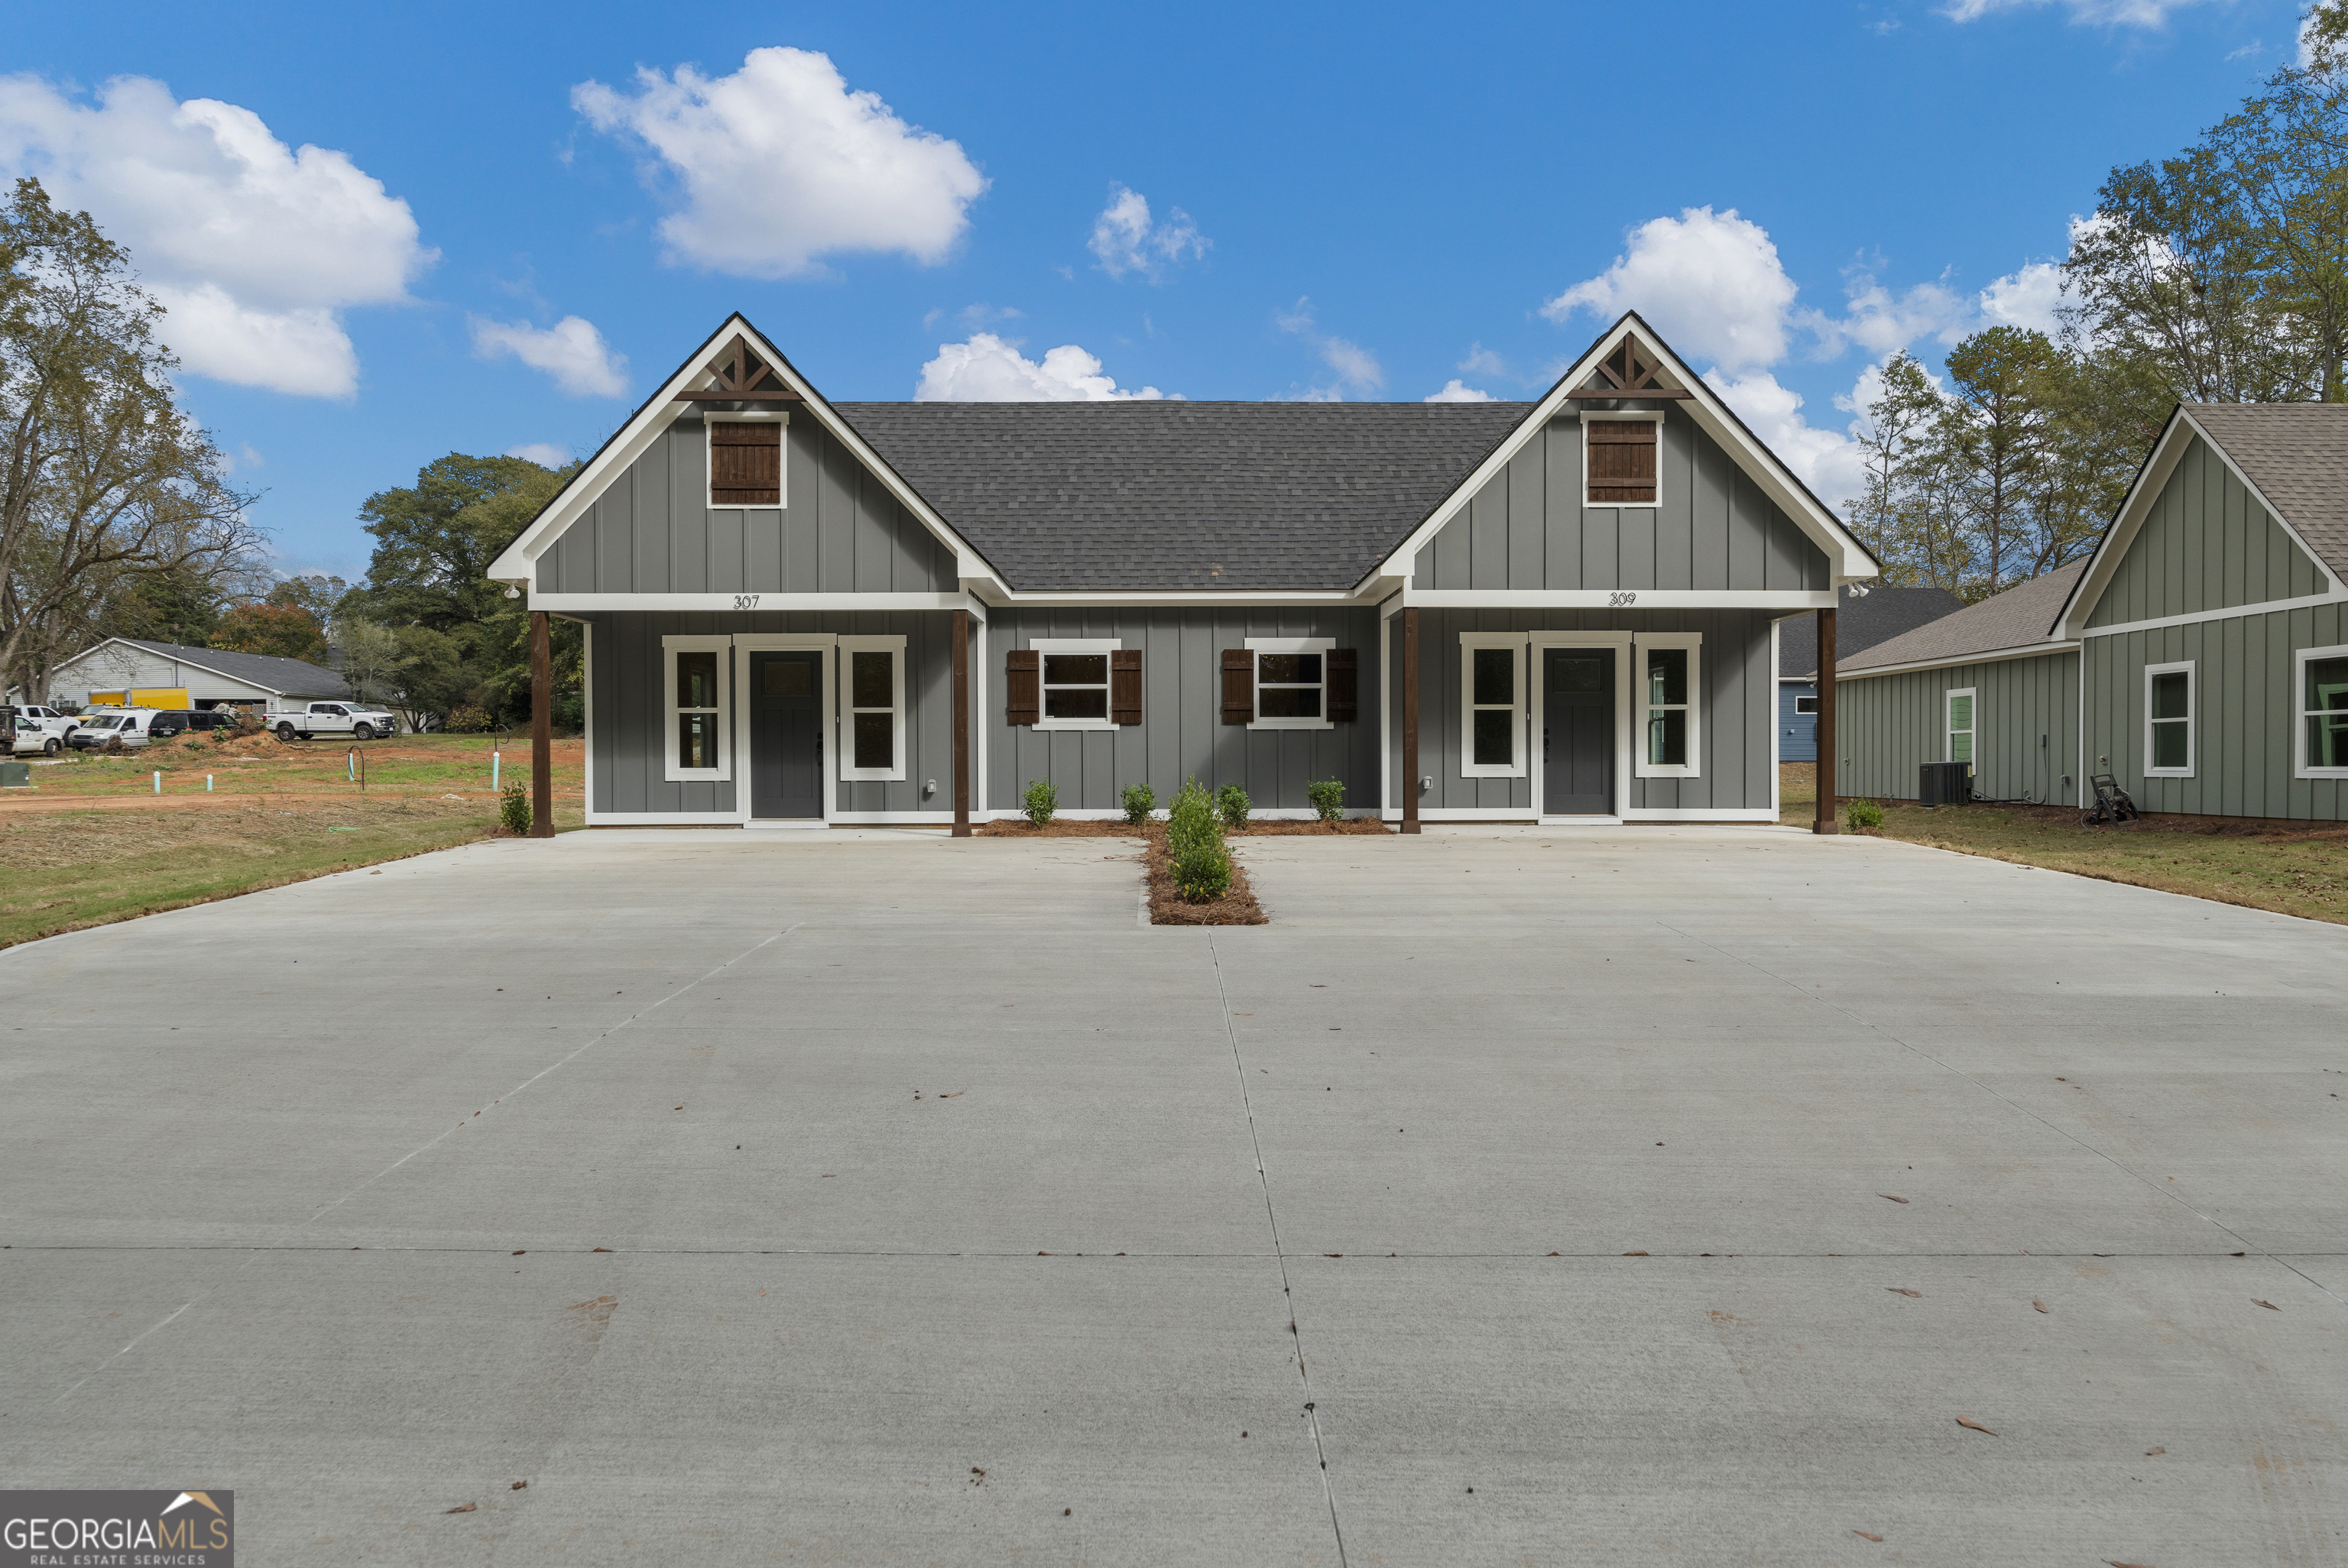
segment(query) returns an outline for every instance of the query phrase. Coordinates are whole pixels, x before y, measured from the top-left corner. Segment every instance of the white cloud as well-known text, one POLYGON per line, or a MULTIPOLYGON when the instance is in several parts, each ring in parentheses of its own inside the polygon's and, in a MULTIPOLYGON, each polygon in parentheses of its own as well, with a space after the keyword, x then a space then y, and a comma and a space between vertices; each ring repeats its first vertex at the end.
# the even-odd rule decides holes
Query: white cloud
POLYGON ((1048 349, 1040 364, 1025 358, 1017 344, 982 332, 961 343, 941 343, 937 355, 923 365, 914 395, 916 401, 1093 401, 1135 399, 1156 400, 1167 395, 1153 386, 1121 391, 1102 371, 1101 361, 1075 343, 1048 349))
POLYGON ((1341 401, 1346 391, 1364 396, 1384 388, 1384 373, 1374 354, 1349 340, 1320 333, 1309 298, 1301 298, 1290 311, 1275 313, 1275 322, 1282 331, 1299 337, 1311 346, 1335 378, 1334 385, 1313 389, 1306 395, 1308 401, 1341 401))
POLYGON ((192 374, 303 395, 345 397, 356 392, 358 363, 339 313, 347 307, 405 302, 407 286, 438 254, 420 245, 413 211, 342 153, 308 145, 291 149, 251 110, 208 98, 175 102, 164 83, 135 76, 111 78, 88 104, 30 75, 0 77, 0 176, 37 176, 59 208, 88 210, 108 237, 129 247, 142 280, 170 312, 161 333, 192 374))
POLYGON ((1980 313, 1988 324, 2018 326, 2052 334, 2061 325, 2058 312, 2067 300, 2060 264, 2039 261, 1997 279, 1980 292, 1980 313))
POLYGON ((1427 403, 1467 403, 1493 401, 1492 395, 1488 392, 1465 385, 1462 380, 1455 377, 1449 380, 1443 388, 1422 400, 1427 403))
POLYGON ((1455 368, 1466 373, 1498 376, 1507 374, 1504 363, 1499 355, 1477 342, 1472 343, 1469 352, 1455 368))
POLYGON ((1971 22, 1991 15, 2060 4, 2074 25, 2131 26, 2156 28, 2165 26, 2171 15, 2208 0, 1951 0, 1942 9, 1942 15, 1958 23, 1971 22))
POLYGON ((616 396, 626 391, 625 355, 614 354, 595 325, 574 314, 544 330, 521 322, 510 323, 480 318, 469 319, 476 354, 489 360, 510 354, 528 365, 549 374, 561 392, 573 396, 616 396))
POLYGON ((1867 272, 1853 270, 1846 281, 1847 315, 1838 319, 1806 312, 1800 321, 1818 337, 1816 358, 1837 358, 1853 343, 1878 356, 1886 355, 1928 335, 1952 346, 1964 335, 1977 313, 1976 302, 1967 299, 1941 282, 1924 282, 1895 293, 1867 272))
POLYGON ((1756 434, 1829 508, 1839 512, 1845 501, 1859 495, 1864 480, 1863 448, 1849 436, 1809 425, 1800 412, 1805 400, 1764 371, 1731 379, 1715 370, 1704 377, 1756 434))
POLYGON ((571 460, 568 447, 551 443, 538 442, 520 444, 505 449, 504 456, 526 459, 551 469, 561 467, 571 460))
POLYGON ((1156 282, 1167 268, 1180 261, 1187 251, 1193 259, 1201 257, 1212 242, 1200 234, 1193 220, 1179 208, 1170 208, 1166 221, 1153 224, 1150 206, 1144 196, 1119 184, 1112 184, 1108 204, 1096 219, 1087 246, 1107 273, 1115 280, 1132 271, 1156 282))
POLYGON ((1766 231, 1730 210, 1719 213, 1708 207, 1685 209, 1679 218, 1659 217, 1630 231, 1628 248, 1605 272, 1574 285, 1543 304, 1541 314, 1560 325, 1583 310, 1610 320, 1627 310, 1638 310, 1674 348, 1735 372, 1774 364, 1787 353, 1788 318, 1797 291, 1766 231))
POLYGON ((672 75, 640 67, 633 95, 592 80, 572 88, 572 105, 601 131, 636 138, 649 148, 678 188, 682 205, 658 226, 671 261, 737 276, 776 279, 809 272, 821 256, 842 251, 900 251, 926 265, 942 261, 968 227, 967 210, 989 184, 957 143, 905 123, 872 91, 850 91, 826 54, 767 46, 749 52, 738 72, 713 79, 685 65, 672 75))

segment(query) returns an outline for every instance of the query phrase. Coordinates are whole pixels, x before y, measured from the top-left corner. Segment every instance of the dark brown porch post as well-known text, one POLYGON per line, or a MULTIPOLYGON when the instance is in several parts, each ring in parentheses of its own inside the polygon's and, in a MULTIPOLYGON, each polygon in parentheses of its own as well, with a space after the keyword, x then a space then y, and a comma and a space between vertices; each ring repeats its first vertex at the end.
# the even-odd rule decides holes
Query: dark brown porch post
POLYGON ((1421 834, 1419 794, 1419 690, 1418 609, 1407 607, 1401 611, 1403 625, 1404 697, 1402 779, 1404 797, 1401 832, 1406 835, 1421 834))
POLYGON ((1817 726, 1817 813, 1813 831, 1819 835, 1835 835, 1839 832, 1837 770, 1838 744, 1836 723, 1837 692, 1836 672, 1836 638, 1837 612, 1833 608, 1817 611, 1818 713, 1817 726))
POLYGON ((550 613, 532 610, 530 616, 532 708, 532 782, 533 802, 530 836, 542 838, 554 836, 551 794, 551 687, 550 613))
POLYGON ((953 612, 952 646, 953 710, 953 784, 954 815, 952 836, 970 837, 970 728, 969 610, 959 608, 953 612))

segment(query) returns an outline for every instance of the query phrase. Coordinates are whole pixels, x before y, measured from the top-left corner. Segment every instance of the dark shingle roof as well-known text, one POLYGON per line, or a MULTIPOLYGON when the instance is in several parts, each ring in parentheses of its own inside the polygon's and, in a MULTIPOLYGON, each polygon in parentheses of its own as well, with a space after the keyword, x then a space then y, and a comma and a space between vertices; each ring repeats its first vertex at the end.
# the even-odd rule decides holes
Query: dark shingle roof
POLYGON ((1948 661, 2050 641, 2053 628, 2086 562, 2084 559, 2050 571, 1904 634, 1878 643, 1853 658, 1838 657, 1838 673, 1890 665, 1948 661))
MULTIPOLYGON (((1857 598, 1846 592, 1838 603, 1836 640, 1838 669, 1861 651, 1965 608, 1962 600, 1946 589, 1932 588, 1876 588, 1857 598)), ((1816 617, 1804 615, 1778 622, 1780 679, 1813 679, 1817 672, 1816 617)))
POLYGON ((1529 411, 1526 403, 1426 404, 1229 403, 1135 401, 1079 403, 843 403, 833 406, 951 525, 1020 590, 1198 589, 1232 590, 1349 589, 1407 535, 1529 411))
POLYGON ((313 699, 328 700, 350 697, 351 692, 342 676, 335 671, 295 659, 247 653, 232 651, 122 639, 125 642, 281 695, 295 694, 313 699))
POLYGON ((2217 444, 2335 575, 2348 579, 2348 405, 2322 404, 2258 405, 2188 404, 2184 411, 2217 444))

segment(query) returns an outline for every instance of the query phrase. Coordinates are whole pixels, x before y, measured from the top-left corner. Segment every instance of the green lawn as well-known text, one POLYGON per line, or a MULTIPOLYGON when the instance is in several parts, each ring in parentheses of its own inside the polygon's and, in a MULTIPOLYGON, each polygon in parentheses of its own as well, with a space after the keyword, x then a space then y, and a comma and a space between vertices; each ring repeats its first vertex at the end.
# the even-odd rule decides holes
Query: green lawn
MULTIPOLYGON (((220 744, 204 735, 160 743, 121 756, 67 752, 58 763, 31 769, 32 783, 41 795, 150 794, 160 771, 164 795, 203 792, 210 774, 213 793, 242 794, 289 791, 360 794, 350 771, 351 743, 328 739, 283 744, 271 736, 245 737, 220 744)), ((493 746, 499 752, 500 782, 528 781, 531 752, 526 736, 495 742, 487 735, 405 735, 375 741, 356 749, 364 760, 366 793, 489 795, 491 787, 493 746)), ((583 743, 576 738, 553 743, 553 782, 557 797, 578 795, 582 787, 583 743)))
MULTIPOLYGON (((339 801, 296 797, 214 805, 11 814, 0 819, 0 947, 64 931, 211 900, 487 837, 495 826, 495 812, 487 798, 458 801, 384 795, 360 798, 339 801)), ((559 825, 576 825, 577 812, 558 810, 559 825)))
MULTIPOLYGON (((2248 827, 2179 818, 2091 827, 2082 826, 2076 809, 1972 805, 1927 811, 1911 804, 1886 803, 1882 835, 1905 841, 2330 922, 2348 924, 2348 825, 2315 824, 2248 827)), ((1817 792, 1811 764, 1782 764, 1782 821, 1807 824, 1812 818, 1817 792)))

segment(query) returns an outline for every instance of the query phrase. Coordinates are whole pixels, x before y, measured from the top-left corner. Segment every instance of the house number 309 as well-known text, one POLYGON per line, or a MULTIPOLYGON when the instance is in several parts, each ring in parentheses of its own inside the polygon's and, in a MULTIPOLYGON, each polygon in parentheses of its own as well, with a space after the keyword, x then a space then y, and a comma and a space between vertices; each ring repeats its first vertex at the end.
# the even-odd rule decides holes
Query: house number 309
POLYGON ((1635 591, 1617 591, 1611 595, 1609 602, 1611 607, 1620 607, 1632 605, 1635 603, 1637 596, 1635 591))
POLYGON ((739 610, 757 610, 761 596, 757 594, 738 594, 734 597, 734 609, 739 610))

